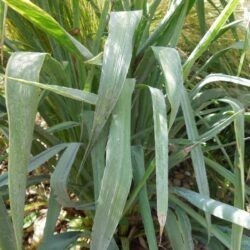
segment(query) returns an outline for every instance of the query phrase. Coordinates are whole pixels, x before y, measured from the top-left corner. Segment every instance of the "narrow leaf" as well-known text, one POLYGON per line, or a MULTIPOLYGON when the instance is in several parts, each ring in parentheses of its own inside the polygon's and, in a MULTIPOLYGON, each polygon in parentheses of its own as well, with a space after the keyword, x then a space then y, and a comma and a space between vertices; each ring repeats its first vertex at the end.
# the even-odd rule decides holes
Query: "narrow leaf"
POLYGON ((95 216, 92 235, 91 250, 106 250, 109 244, 121 217, 130 189, 132 178, 131 153, 130 146, 130 130, 131 108, 131 98, 135 83, 134 79, 130 79, 125 82, 122 93, 112 114, 112 118, 110 132, 106 152, 106 167, 104 173, 95 216))
POLYGON ((72 232, 61 233, 56 235, 54 235, 46 239, 46 241, 37 249, 40 250, 56 250, 69 249, 70 245, 76 241, 78 237, 83 236, 84 236, 84 233, 79 231, 80 232, 76 232, 72 231, 72 232))
POLYGON ((164 68, 163 73, 165 77, 166 81, 166 91, 171 107, 171 112, 169 120, 169 130, 170 130, 173 124, 177 114, 180 104, 181 96, 179 90, 180 85, 183 81, 182 74, 181 75, 182 70, 179 58, 176 54, 177 52, 174 50, 168 50, 168 56, 166 56, 166 48, 164 47, 153 47, 153 50, 155 55, 157 59, 161 64, 162 68, 164 68))
POLYGON ((46 12, 30 1, 26 0, 3 0, 6 4, 39 28, 45 32, 50 35, 60 43, 66 48, 67 48, 69 52, 73 53, 77 56, 79 56, 79 52, 84 58, 89 59, 93 56, 87 48, 85 47, 78 41, 63 29, 56 20, 52 17, 46 12))
MULTIPOLYGON (((245 172, 244 165, 245 147, 244 138, 245 134, 244 125, 244 115, 242 112, 241 115, 236 117, 234 124, 234 128, 236 140, 235 166, 234 172, 235 174, 235 180, 234 185, 235 183, 234 198, 234 206, 243 210, 245 206, 245 172)), ((241 242, 243 234, 243 228, 237 225, 233 225, 232 228, 231 244, 231 248, 241 250, 241 242)), ((237 112, 244 111, 244 107, 238 100, 231 98, 225 98, 220 100, 227 103, 232 107, 232 108, 235 113, 237 112)))
POLYGON ((34 123, 38 105, 40 90, 35 87, 27 86, 15 80, 11 80, 7 78, 9 76, 15 78, 20 78, 38 82, 40 73, 46 54, 42 53, 24 53, 13 53, 9 60, 6 71, 6 99, 9 123, 9 167, 8 171, 9 177, 9 190, 11 211, 16 241, 17 249, 22 249, 22 237, 23 233, 22 229, 23 225, 25 194, 27 173, 30 156, 30 152, 33 135, 34 123))
POLYGON ((250 229, 250 213, 249 213, 245 211, 226 204, 215 200, 210 198, 207 198, 202 195, 187 189, 181 188, 175 188, 174 187, 173 192, 182 197, 188 201, 195 206, 199 208, 205 212, 213 215, 217 217, 236 224, 241 226, 247 229, 250 229))
POLYGON ((79 143, 70 143, 70 144, 65 151, 64 151, 57 164, 55 170, 52 175, 51 178, 50 185, 51 183, 51 188, 56 196, 57 202, 63 206, 66 207, 70 207, 81 208, 93 206, 93 204, 83 204, 82 201, 77 202, 71 201, 68 194, 67 183, 69 174, 72 166, 75 160, 76 155, 80 145, 79 143))
MULTIPOLYGON (((192 141, 196 141, 199 136, 194 116, 194 112, 191 105, 189 97, 183 84, 183 82, 178 82, 179 87, 178 91, 179 91, 181 107, 183 112, 188 138, 192 141)), ((199 192, 206 197, 209 197, 209 189, 206 171, 202 149, 200 144, 196 145, 198 146, 192 148, 191 152, 191 156, 198 186, 199 192)), ((181 69, 181 60, 178 53, 175 49, 170 48, 161 49, 161 54, 158 58, 163 71, 165 75, 169 76, 169 69, 174 70, 174 67, 170 65, 174 62, 176 63, 176 68, 181 69), (164 57, 169 59, 167 60, 163 60, 164 57)), ((178 81, 183 79, 177 75, 182 75, 182 69, 177 74, 177 72, 172 73, 172 76, 179 77, 175 80, 178 81)), ((211 217, 207 216, 208 225, 210 225, 210 218, 211 217)), ((165 79, 168 80, 168 78, 165 79)))
MULTIPOLYGON (((145 184, 141 190, 139 197, 140 212, 141 212, 143 222, 148 244, 149 245, 149 249, 154 250, 158 249, 157 244, 156 236, 154 227, 153 218, 151 212, 147 189, 146 184, 145 184)), ((132 161, 134 176, 135 185, 137 185, 141 182, 143 178, 145 173, 144 158, 144 154, 142 146, 133 146, 132 149, 132 161)))
POLYGON ((183 68, 184 79, 186 79, 188 76, 192 67, 195 62, 207 49, 209 45, 210 45, 217 35, 222 27, 225 23, 236 7, 239 2, 239 0, 230 0, 219 16, 211 26, 207 32, 200 41, 199 43, 189 56, 184 65, 183 68))
POLYGON ((167 223, 165 227, 169 239, 173 250, 190 250, 194 249, 194 246, 192 236, 192 231, 190 222, 188 217, 184 211, 177 207, 172 210, 173 209, 169 209, 168 214, 167 223))
POLYGON ((15 240, 13 228, 10 218, 2 198, 0 195, 0 226, 1 230, 0 239, 0 249, 11 249, 15 250, 16 248, 15 244, 15 240))
POLYGON ((168 206, 168 133, 166 113, 166 109, 165 100, 162 92, 158 89, 150 87, 151 96, 152 96, 153 109, 154 129, 155 147, 156 169, 156 182, 157 204, 157 213, 158 219, 160 226, 160 235, 161 237, 166 221, 168 206))
POLYGON ((46 90, 48 90, 57 94, 76 100, 81 101, 83 101, 87 103, 95 105, 97 101, 97 95, 96 95, 92 93, 77 89, 69 88, 56 85, 45 84, 33 81, 26 80, 22 79, 19 79, 11 77, 6 77, 10 80, 14 80, 24 84, 32 86, 46 90))
MULTIPOLYGON (((96 140, 109 117, 118 99, 123 87, 128 71, 132 55, 132 47, 134 33, 141 17, 141 11, 131 11, 127 12, 112 12, 110 16, 109 27, 109 34, 104 49, 102 71, 98 93, 98 97, 96 107, 94 118, 93 127, 91 133, 91 139, 88 148, 89 149, 96 140)), ((89 153, 87 149, 86 155, 89 153)))
MULTIPOLYGON (((59 152, 69 145, 66 143, 62 143, 64 144, 59 144, 47 149, 39 154, 35 156, 31 159, 29 164, 28 167, 28 172, 30 172, 34 170, 41 165, 54 156, 59 152)), ((0 187, 8 184, 8 173, 3 173, 5 174, 0 175, 0 187)))

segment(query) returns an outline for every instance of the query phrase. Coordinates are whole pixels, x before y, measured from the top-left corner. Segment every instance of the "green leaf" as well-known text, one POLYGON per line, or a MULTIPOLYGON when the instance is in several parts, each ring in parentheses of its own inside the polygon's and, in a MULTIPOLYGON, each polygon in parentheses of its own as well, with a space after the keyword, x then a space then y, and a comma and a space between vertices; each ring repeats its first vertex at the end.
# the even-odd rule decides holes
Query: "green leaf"
MULTIPOLYGON (((244 114, 243 113, 235 118, 234 124, 234 128, 236 140, 235 168, 234 171, 235 176, 234 187, 235 187, 234 194, 234 206, 243 210, 245 206, 245 170, 244 166, 245 148, 244 138, 245 134, 244 123, 244 114)), ((237 225, 233 225, 232 228, 231 244, 231 248, 241 250, 241 241, 243 233, 243 228, 237 225)), ((232 108, 235 113, 244 111, 244 107, 238 100, 231 98, 225 98, 219 100, 229 104, 232 108)))
MULTIPOLYGON (((178 53, 175 49, 169 48, 162 48, 160 51, 160 56, 158 56, 159 62, 165 75, 169 77, 166 77, 166 81, 170 78, 170 74, 171 75, 178 78, 173 82, 179 81, 183 79, 178 75, 182 75, 181 64, 181 60, 178 53), (170 69, 175 71, 175 68, 180 70, 179 72, 174 71, 174 72, 169 73, 170 69), (171 65, 174 61, 175 65, 176 63, 175 67, 171 65), (168 58, 168 60, 164 59, 162 58, 168 58)), ((188 95, 184 86, 182 82, 178 82, 178 91, 180 96, 180 100, 181 106, 183 112, 188 138, 192 141, 196 141, 199 136, 194 116, 194 112, 191 105, 188 95)), ((191 152, 191 156, 195 173, 197 183, 199 191, 203 196, 209 197, 209 189, 206 171, 202 149, 200 144, 196 145, 198 146, 192 148, 191 152)), ((208 224, 210 224, 210 218, 207 216, 208 224)), ((171 93, 174 94, 174 92, 171 93)))
POLYGON ((180 104, 181 96, 179 90, 180 86, 183 82, 182 73, 182 68, 177 51, 170 49, 168 50, 164 47, 153 47, 153 51, 158 61, 161 62, 161 65, 164 70, 163 71, 166 81, 166 91, 171 107, 171 112, 169 120, 169 130, 170 130, 175 120, 180 104), (166 50, 168 54, 168 56, 166 56, 166 55, 166 50))
POLYGON ((166 221, 168 206, 168 135, 167 120, 166 116, 167 112, 166 109, 165 100, 163 94, 160 90, 155 88, 149 87, 151 94, 153 106, 154 133, 155 143, 156 180, 157 209, 157 213, 158 219, 160 226, 160 235, 161 237, 166 221))
POLYGON ((185 199, 195 206, 199 208, 205 212, 213 215, 217 217, 236 224, 241 226, 247 229, 250 229, 250 215, 248 212, 215 200, 210 198, 207 198, 200 194, 186 189, 184 188, 175 188, 174 187, 173 192, 178 195, 185 199))
POLYGON ((194 88, 191 93, 191 97, 194 98, 199 93, 202 88, 208 84, 218 82, 225 82, 234 83, 234 84, 243 86, 250 87, 250 80, 244 78, 228 75, 217 73, 219 74, 211 74, 209 75, 194 88))
POLYGON ((11 249, 15 250, 16 248, 15 244, 15 240, 13 228, 10 218, 2 198, 0 195, 0 227, 2 230, 1 229, 0 240, 0 249, 11 249))
POLYGON ((81 236, 85 236, 83 232, 79 232, 77 231, 75 232, 71 231, 73 232, 68 232, 55 235, 52 236, 46 239, 38 249, 41 250, 56 250, 69 249, 70 245, 75 242, 76 242, 77 238, 81 236))
POLYGON ((168 213, 167 222, 165 228, 173 250, 190 250, 194 249, 194 246, 192 236, 192 231, 190 222, 188 217, 184 211, 177 207, 172 209, 169 209, 168 213))
POLYGON ((87 103, 95 105, 97 101, 97 95, 94 94, 86 91, 65 87, 60 86, 56 85, 45 84, 33 81, 21 79, 10 77, 6 77, 10 80, 17 81, 24 84, 31 86, 32 86, 46 90, 48 90, 57 94, 73 99, 79 101, 83 101, 87 103))
MULTIPOLYGON (((140 194, 139 192, 139 197, 140 213, 141 213, 144 226, 145 233, 147 238, 148 245, 150 250, 158 249, 157 243, 154 226, 153 219, 151 212, 147 189, 146 184, 142 187, 140 194)), ((137 185, 141 182, 143 178, 145 173, 144 158, 144 154, 142 146, 133 146, 131 151, 132 153, 132 161, 134 176, 135 185, 137 185)))
MULTIPOLYGON (((41 165, 54 156, 59 152, 67 147, 70 144, 64 143, 62 143, 54 146, 46 150, 35 156, 31 159, 29 164, 28 167, 28 172, 30 172, 34 170, 41 165)), ((5 174, 0 175, 0 187, 8 184, 8 173, 3 173, 5 174)))
POLYGON ((62 207, 61 204, 58 203, 56 199, 56 195, 55 195, 53 190, 51 188, 50 195, 48 204, 48 208, 46 217, 46 221, 43 233, 43 242, 46 242, 54 234, 56 223, 62 207))
POLYGON ((74 207, 79 209, 93 206, 93 204, 85 204, 84 205, 82 201, 79 201, 75 202, 70 200, 67 188, 67 180, 72 166, 75 160, 76 155, 78 150, 80 146, 80 143, 70 143, 66 150, 65 150, 60 158, 52 175, 51 178, 50 185, 51 183, 51 188, 55 195, 58 203, 65 207, 74 207))
MULTIPOLYGON (((202 227, 206 227, 207 225, 205 218, 202 218, 204 217, 199 214, 201 213, 196 212, 194 209, 187 205, 187 203, 182 201, 174 195, 170 193, 169 195, 170 201, 174 202, 177 205, 185 212, 195 221, 201 225, 202 227)), ((211 234, 217 238, 221 242, 229 249, 230 245, 230 237, 226 234, 220 230, 216 226, 212 224, 210 228, 210 230, 211 234)))
POLYGON ((1 60, 1 64, 3 64, 3 49, 5 34, 5 27, 7 11, 7 5, 3 2, 1 0, 0 5, 0 46, 1 60))
POLYGON ((24 85, 16 80, 11 80, 7 77, 19 78, 38 82, 40 73, 46 54, 44 53, 33 53, 25 52, 23 53, 13 53, 9 60, 6 71, 6 101, 8 113, 9 125, 9 167, 8 171, 9 177, 9 190, 11 211, 17 249, 22 249, 22 237, 23 233, 22 229, 23 225, 25 194, 26 184, 28 165, 30 157, 30 152, 33 135, 34 123, 38 105, 40 91, 38 88, 24 85))
POLYGON ((236 7, 239 2, 239 0, 230 0, 219 16, 211 26, 207 32, 199 42, 195 49, 192 52, 186 61, 183 67, 183 71, 184 79, 187 79, 188 76, 192 67, 197 59, 206 51, 208 47, 213 41, 219 32, 222 27, 225 23, 236 7))
POLYGON ((3 0, 6 4, 17 12, 39 28, 54 38, 70 52, 76 54, 74 55, 79 56, 79 52, 84 58, 89 59, 93 57, 93 56, 87 48, 85 47, 61 27, 57 21, 46 12, 33 3, 27 0, 3 0))
POLYGON ((106 149, 106 167, 104 173, 94 220, 91 245, 91 249, 96 250, 102 250, 107 249, 121 217, 130 189, 132 178, 131 153, 130 147, 131 103, 131 98, 135 83, 134 79, 128 79, 125 83, 122 92, 115 108, 113 111, 109 137, 106 149))
POLYGON ((104 49, 102 71, 98 93, 98 98, 94 118, 93 127, 91 133, 91 138, 87 151, 86 149, 85 157, 89 153, 88 151, 96 140, 109 117, 121 93, 128 71, 132 57, 133 39, 134 33, 141 17, 141 11, 130 11, 128 12, 112 12, 110 16, 109 27, 109 34, 104 49))

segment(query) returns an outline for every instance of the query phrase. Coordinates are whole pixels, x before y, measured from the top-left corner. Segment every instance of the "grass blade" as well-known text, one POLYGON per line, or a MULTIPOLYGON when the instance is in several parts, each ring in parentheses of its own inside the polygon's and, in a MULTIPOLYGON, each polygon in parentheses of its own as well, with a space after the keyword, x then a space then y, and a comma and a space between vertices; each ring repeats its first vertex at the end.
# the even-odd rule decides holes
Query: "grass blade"
MULTIPOLYGON (((27 86, 15 80, 11 80, 7 78, 6 81, 6 100, 8 113, 9 125, 9 167, 8 171, 9 177, 9 190, 11 211, 17 249, 22 249, 22 243, 24 210, 25 194, 28 165, 30 157, 31 141, 32 143, 33 135, 34 123, 38 105, 40 90, 35 87, 27 86)), ((40 53, 30 53, 13 53, 9 60, 6 71, 6 77, 20 78, 38 82, 40 73, 46 54, 40 53)))
POLYGON ((206 24, 205 9, 205 5, 204 0, 199 0, 201 1, 196 1, 196 6, 198 18, 199 24, 201 35, 204 35, 205 34, 207 29, 206 24))
POLYGON ((232 83, 243 86, 250 87, 250 80, 248 79, 243 78, 229 75, 221 74, 210 74, 192 90, 191 95, 193 97, 195 97, 202 88, 208 84, 218 82, 227 82, 232 83))
POLYGON ((87 48, 85 47, 61 27, 57 21, 53 18, 46 12, 30 1, 26 0, 3 0, 7 5, 13 9, 32 23, 45 32, 50 35, 55 39, 69 51, 79 57, 79 52, 84 58, 89 59, 93 56, 87 48))
POLYGON ((45 84, 34 81, 32 81, 21 79, 10 77, 6 77, 10 80, 14 80, 27 85, 32 86, 46 90, 50 91, 57 94, 79 101, 81 101, 94 105, 97 103, 97 95, 94 94, 86 91, 65 87, 60 86, 56 85, 45 84))
POLYGON ((73 231, 71 232, 62 233, 55 235, 54 235, 47 239, 46 240, 38 249, 39 250, 56 250, 69 249, 70 245, 76 241, 78 237, 83 236, 83 232, 78 231, 74 232, 73 231))
MULTIPOLYGON (((59 152, 67 147, 68 145, 67 143, 63 143, 54 146, 46 150, 35 156, 31 159, 29 164, 28 167, 28 172, 30 172, 34 170, 41 165, 54 156, 59 152)), ((5 173, 0 175, 0 187, 8 184, 8 173, 5 173)))
MULTIPOLYGON (((194 117, 194 113, 187 93, 182 81, 178 83, 179 86, 178 91, 180 96, 180 100, 181 106, 183 112, 188 138, 192 141, 196 141, 199 136, 194 117)), ((161 55, 157 57, 164 73, 165 71, 164 75, 168 76, 167 81, 171 75, 177 77, 176 81, 179 81, 183 79, 178 75, 182 75, 181 64, 181 60, 178 53, 175 49, 170 48, 161 49, 161 55), (181 71, 177 72, 176 71, 169 73, 169 69, 174 70, 178 69, 181 71), (175 68, 171 64, 175 61, 175 68), (168 60, 163 60, 163 58, 168 58, 168 60)), ((206 197, 209 197, 209 189, 206 171, 201 145, 198 144, 197 146, 192 148, 191 152, 191 156, 192 160, 199 192, 206 197)), ((211 218, 207 217, 208 223, 210 226, 210 219, 211 218)))
POLYGON ((3 49, 4 44, 5 30, 5 26, 7 11, 7 5, 3 2, 1 0, 0 5, 0 56, 2 66, 3 64, 3 55, 4 57, 3 52, 4 54, 3 49))
POLYGON ((152 97, 153 109, 154 131, 155 144, 156 172, 156 184, 157 206, 157 213, 158 219, 160 226, 160 236, 161 238, 166 221, 168 206, 168 133, 167 122, 166 113, 167 115, 166 108, 165 99, 162 92, 158 89, 150 87, 151 97, 152 97))
POLYGON ((62 206, 57 202, 56 197, 53 190, 51 190, 48 204, 48 208, 47 213, 45 227, 44 226, 43 242, 45 242, 52 236, 53 236, 57 220, 60 213, 61 209, 62 206))
POLYGON ((6 208, 2 198, 0 195, 0 227, 2 230, 1 229, 0 240, 0 249, 11 249, 15 250, 16 248, 15 244, 15 240, 13 228, 10 220, 9 215, 6 208))
POLYGON ((164 74, 166 81, 166 90, 167 94, 171 107, 171 112, 169 120, 169 130, 170 130, 173 124, 177 114, 180 104, 180 98, 181 98, 179 90, 179 85, 183 82, 182 73, 181 75, 182 69, 180 62, 179 64, 179 59, 177 55, 176 56, 177 51, 169 49, 168 51, 165 47, 153 47, 153 51, 157 59, 157 60, 161 62, 162 68, 164 68, 163 74, 164 74), (168 56, 166 56, 166 49, 168 53, 168 56))
POLYGON ((215 200, 210 198, 207 198, 202 195, 187 189, 183 188, 175 188, 174 187, 173 192, 185 199, 195 206, 199 208, 205 212, 213 215, 217 217, 236 224, 241 226, 247 229, 250 229, 250 215, 249 213, 245 211, 226 204, 215 200))
POLYGON ((192 236, 192 231, 190 222, 188 217, 184 211, 177 207, 172 210, 173 209, 169 209, 168 214, 167 223, 165 227, 169 239, 173 250, 190 250, 194 249, 194 246, 192 236))
POLYGON ((51 177, 50 185, 51 183, 51 188, 56 196, 57 202, 63 206, 66 207, 84 208, 93 206, 93 204, 83 204, 82 201, 76 202, 70 200, 72 199, 69 198, 67 181, 71 168, 75 160, 76 155, 78 150, 80 146, 80 143, 70 143, 69 145, 60 158, 55 169, 51 177))
MULTIPOLYGON (((186 212, 189 216, 201 225, 201 226, 206 227, 206 220, 199 214, 201 213, 196 212, 194 209, 187 205, 187 203, 182 201, 174 195, 170 193, 169 197, 172 202, 173 202, 186 212)), ((211 225, 210 232, 221 242, 229 249, 230 247, 230 239, 227 234, 226 234, 220 230, 215 225, 211 225)))
MULTIPOLYGON (((136 27, 137 27, 141 17, 141 11, 131 11, 127 12, 114 12, 110 14, 109 33, 104 49, 102 71, 98 92, 98 96, 91 135, 89 144, 87 148, 83 162, 84 163, 88 154, 94 143, 100 134, 114 107, 118 99, 123 87, 128 71, 132 55, 132 50, 133 38, 136 27)), ((79 170, 79 174, 83 166, 83 163, 79 170)))
MULTIPOLYGON (((140 212, 141 212, 143 222, 149 248, 149 249, 154 250, 158 249, 157 244, 155 233, 154 225, 151 212, 148 196, 147 189, 145 184, 141 190, 139 197, 140 212)), ((137 185, 141 182, 143 178, 145 173, 144 160, 144 154, 142 146, 133 146, 131 152, 132 150, 132 160, 134 176, 135 185, 137 185)))
POLYGON ((94 122, 92 131, 92 135, 96 138, 99 134, 104 125, 112 111, 118 99, 121 92, 127 75, 130 62, 132 55, 132 43, 135 30, 140 20, 141 16, 141 11, 131 11, 129 12, 117 12, 111 13, 109 25, 109 35, 106 42, 104 50, 103 59, 102 73, 98 93, 98 98, 94 118, 94 122), (119 32, 120 36, 116 36, 119 32), (129 27, 129 30, 126 28, 129 27))
POLYGON ((213 41, 222 27, 225 23, 231 14, 232 14, 236 7, 239 2, 239 0, 230 0, 219 16, 209 29, 207 32, 200 41, 198 45, 196 47, 192 52, 186 61, 183 67, 183 72, 184 78, 185 80, 188 76, 192 67, 197 59, 206 51, 208 47, 213 41))
MULTIPOLYGON (((236 140, 236 145, 235 164, 234 175, 235 173, 234 192, 234 206, 243 210, 245 206, 245 177, 244 170, 245 172, 244 165, 245 148, 244 137, 245 133, 244 126, 244 114, 243 113, 235 118, 234 124, 234 128, 236 140)), ((231 244, 231 248, 241 250, 241 243, 243 232, 243 228, 237 225, 233 225, 232 228, 231 244)), ((235 113, 242 111, 244 111, 244 106, 240 102, 235 99, 231 98, 225 98, 220 100, 227 103, 232 107, 232 108, 235 113)))
POLYGON ((129 192, 132 179, 131 153, 130 146, 130 134, 131 98, 135 83, 134 79, 130 79, 125 82, 122 93, 112 114, 112 118, 110 132, 106 152, 106 167, 104 173, 95 216, 94 221, 92 236, 91 249, 96 250, 103 250, 108 248, 110 241, 121 218, 122 214, 127 198, 129 192), (118 143, 120 147, 117 147, 118 143))

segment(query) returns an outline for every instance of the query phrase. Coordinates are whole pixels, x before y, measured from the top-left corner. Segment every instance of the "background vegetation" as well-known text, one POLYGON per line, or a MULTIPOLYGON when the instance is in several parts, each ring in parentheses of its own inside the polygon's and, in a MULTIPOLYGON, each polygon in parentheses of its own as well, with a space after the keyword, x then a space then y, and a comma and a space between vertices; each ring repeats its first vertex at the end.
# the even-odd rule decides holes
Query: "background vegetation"
POLYGON ((174 249, 249 249, 250 216, 249 211, 249 168, 250 102, 248 73, 249 69, 248 53, 249 45, 249 7, 247 1, 229 0, 210 1, 180 0, 165 1, 127 0, 107 1, 88 0, 54 1, 44 0, 1 0, 0 17, 1 74, 0 101, 0 158, 1 162, 0 189, 0 249, 7 249, 174 249))

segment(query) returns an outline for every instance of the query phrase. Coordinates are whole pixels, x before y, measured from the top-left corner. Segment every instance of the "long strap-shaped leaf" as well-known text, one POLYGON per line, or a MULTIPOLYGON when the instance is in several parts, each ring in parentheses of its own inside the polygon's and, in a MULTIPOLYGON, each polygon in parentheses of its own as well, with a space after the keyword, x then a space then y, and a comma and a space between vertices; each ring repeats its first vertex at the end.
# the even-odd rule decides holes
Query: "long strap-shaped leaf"
POLYGON ((207 213, 212 214, 217 217, 236 224, 241 226, 247 229, 250 229, 250 215, 249 213, 245 211, 226 204, 215 200, 210 198, 205 197, 202 195, 187 189, 183 188, 175 188, 174 187, 173 192, 187 200, 192 204, 197 207, 206 212, 207 213))
POLYGON ((176 206, 173 210, 169 208, 168 214, 167 223, 165 227, 166 230, 173 250, 193 250, 194 246, 192 236, 192 232, 191 225, 189 219, 187 215, 183 210, 176 206))
POLYGON ((1 0, 13 9, 32 23, 45 32, 50 35, 54 38, 66 48, 67 48, 69 52, 73 53, 77 56, 79 56, 79 52, 84 58, 89 59, 93 56, 87 48, 85 47, 78 41, 63 29, 56 20, 52 17, 46 12, 34 4, 30 1, 26 0, 1 0))
MULTIPOLYGON (((163 49, 154 49, 154 53, 157 54, 157 58, 160 63, 165 77, 168 85, 172 83, 172 81, 168 82, 171 78, 176 78, 177 76, 182 74, 181 60, 178 53, 175 49, 169 48, 163 49), (168 60, 164 59, 164 57, 168 57, 168 60), (180 69, 177 74, 176 69, 180 69), (169 64, 176 64, 173 66, 169 64)), ((183 82, 178 82, 178 92, 173 93, 173 91, 167 94, 178 94, 181 105, 183 112, 188 138, 193 141, 197 140, 199 137, 195 121, 193 112, 189 98, 185 88, 183 82)), ((204 159, 201 147, 202 146, 198 145, 191 150, 191 156, 195 173, 198 186, 200 193, 206 197, 209 197, 209 190, 204 159)), ((176 80, 177 81, 182 79, 179 76, 176 80)), ((207 218, 209 225, 210 218, 207 218)))
POLYGON ((1 0, 0 5, 0 54, 1 64, 3 64, 3 48, 4 42, 5 30, 5 26, 7 11, 7 5, 3 2, 1 0))
MULTIPOLYGON (((31 159, 29 164, 28 167, 28 172, 30 172, 34 170, 38 167, 40 166, 54 156, 59 152, 66 148, 66 147, 70 145, 71 144, 63 143, 54 146, 46 150, 35 156, 31 159)), ((8 173, 5 173, 0 175, 0 187, 8 184, 8 173)))
POLYGON ((211 74, 209 75, 194 88, 191 93, 191 97, 194 98, 199 92, 202 88, 208 84, 211 84, 217 82, 228 82, 243 86, 250 87, 250 80, 248 79, 243 78, 235 76, 232 76, 218 73, 216 74, 211 74))
POLYGON ((70 197, 69 197, 67 188, 68 186, 68 177, 70 173, 71 168, 75 160, 76 155, 78 150, 80 146, 80 143, 70 143, 66 150, 64 151, 57 164, 55 170, 52 174, 50 184, 51 182, 51 188, 55 195, 56 195, 58 203, 65 207, 75 207, 80 209, 81 208, 87 208, 93 207, 93 204, 83 204, 82 201, 71 201, 70 197))
POLYGON ((207 32, 200 41, 199 43, 190 55, 185 63, 183 67, 184 78, 185 80, 188 76, 192 67, 197 59, 206 51, 208 47, 212 42, 213 41, 220 30, 234 10, 239 2, 239 0, 230 0, 224 9, 216 20, 207 32))
MULTIPOLYGON (((23 225, 24 211, 25 191, 26 187, 27 169, 30 157, 30 151, 33 134, 34 124, 39 98, 40 90, 35 87, 25 85, 15 80, 6 79, 6 98, 8 114, 9 124, 9 192, 12 217, 16 241, 17 249, 22 249, 22 237, 23 233, 22 229, 23 225)), ((34 81, 39 81, 39 76, 46 54, 44 53, 14 53, 9 60, 6 71, 6 76, 34 81)))
MULTIPOLYGON (((245 203, 245 187, 244 164, 245 147, 244 138, 244 133, 245 135, 244 126, 244 112, 240 115, 235 118, 234 124, 234 128, 236 139, 236 145, 235 164, 234 175, 235 173, 234 182, 235 186, 234 187, 234 206, 241 209, 244 209, 245 203)), ((243 227, 238 226, 233 224, 232 228, 231 243, 231 249, 236 249, 241 250, 241 243, 243 232, 243 227)), ((244 107, 238 100, 231 98, 225 98, 220 100, 227 103, 232 107, 234 112, 244 111, 244 107)))
POLYGON ((158 219, 160 226, 160 235, 161 237, 166 222, 168 206, 168 133, 166 113, 167 113, 166 109, 165 100, 163 93, 158 89, 150 87, 151 96, 152 96, 153 109, 154 131, 155 146, 156 176, 156 181, 157 203, 157 213, 158 219))
MULTIPOLYGON (((139 195, 139 199, 140 211, 142 218, 144 226, 145 232, 147 238, 149 249, 154 250, 158 249, 157 244, 156 236, 154 226, 153 220, 151 212, 148 194, 146 184, 145 184, 142 189, 139 195)), ((133 172, 135 185, 138 187, 139 184, 142 180, 145 174, 144 158, 144 154, 143 147, 141 146, 133 146, 132 149, 132 158, 133 172)))
POLYGON ((79 101, 82 101, 91 104, 95 105, 97 101, 97 95, 92 93, 77 89, 71 88, 55 85, 45 84, 33 81, 32 81, 21 79, 10 77, 7 76, 8 79, 11 80, 17 81, 24 84, 36 87, 53 92, 54 93, 79 101))
POLYGON ((15 244, 15 240, 13 228, 10 220, 9 215, 6 208, 2 198, 0 195, 0 226, 1 230, 0 239, 0 249, 11 249, 15 250, 16 249, 15 244))
POLYGON ((130 130, 131 108, 131 98, 135 83, 134 79, 130 79, 125 82, 122 93, 112 114, 112 119, 108 143, 107 142, 106 159, 106 166, 103 177, 94 221, 91 246, 91 250, 104 250, 108 248, 110 241, 121 218, 122 214, 127 198, 129 192, 132 179, 131 151, 130 148, 130 130))
POLYGON ((154 53, 158 60, 159 61, 161 61, 161 64, 168 65, 168 71, 164 70, 163 72, 166 80, 166 88, 167 96, 169 100, 171 107, 171 111, 169 123, 169 129, 171 128, 176 117, 180 104, 181 97, 179 93, 179 84, 183 82, 183 79, 182 74, 179 73, 182 71, 181 66, 179 62, 179 58, 175 56, 177 55, 176 54, 175 50, 168 50, 169 56, 165 56, 164 51, 167 48, 163 47, 153 47, 153 49, 154 53))
POLYGON ((134 33, 141 17, 141 11, 131 11, 127 12, 114 12, 110 14, 109 29, 109 35, 106 42, 104 50, 102 71, 98 93, 98 98, 94 118, 93 129, 92 127, 91 138, 85 156, 89 153, 88 150, 90 149, 100 133, 110 115, 118 99, 123 87, 128 71, 132 55, 132 45, 134 33))

